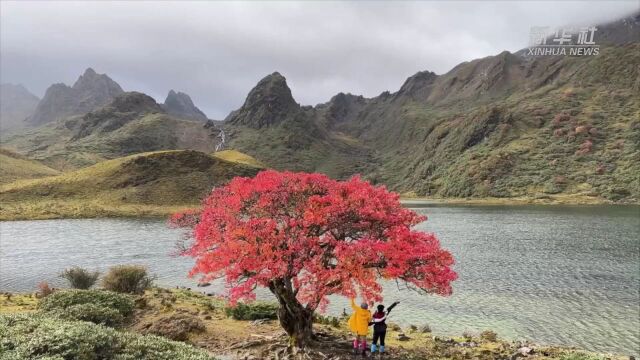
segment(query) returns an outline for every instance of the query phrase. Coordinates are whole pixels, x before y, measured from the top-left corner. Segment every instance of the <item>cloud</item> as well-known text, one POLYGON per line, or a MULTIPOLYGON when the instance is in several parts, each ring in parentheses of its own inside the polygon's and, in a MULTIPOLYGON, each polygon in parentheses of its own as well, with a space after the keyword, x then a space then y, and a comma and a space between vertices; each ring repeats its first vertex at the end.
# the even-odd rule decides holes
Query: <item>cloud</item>
POLYGON ((408 76, 424 69, 444 73, 461 62, 495 54, 504 50, 515 51, 527 46, 530 27, 535 26, 560 26, 570 24, 592 24, 612 20, 637 10, 637 1, 619 2, 578 1, 574 2, 435 2, 301 2, 48 2, 0 2, 0 81, 22 83, 40 97, 52 82, 72 83, 87 66, 108 74, 126 90, 144 91, 162 102, 170 89, 185 91, 210 117, 220 119, 242 104, 247 93, 262 77, 277 70, 287 78, 295 98, 304 105, 324 102, 339 91, 374 96, 385 90, 396 91, 408 76))

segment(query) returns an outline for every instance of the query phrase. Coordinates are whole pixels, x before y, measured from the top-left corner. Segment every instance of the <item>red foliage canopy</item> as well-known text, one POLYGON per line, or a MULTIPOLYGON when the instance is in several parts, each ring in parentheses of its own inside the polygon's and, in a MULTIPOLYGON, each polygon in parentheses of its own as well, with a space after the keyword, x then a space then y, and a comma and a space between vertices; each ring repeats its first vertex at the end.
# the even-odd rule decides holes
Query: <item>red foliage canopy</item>
POLYGON ((192 212, 177 214, 172 218, 174 225, 194 225, 194 243, 186 252, 197 259, 190 275, 203 274, 203 280, 225 277, 231 301, 255 298, 254 290, 259 286, 268 287, 273 280, 283 280, 300 303, 311 310, 325 304, 327 295, 336 294, 352 297, 359 293, 368 300, 381 300, 379 279, 396 279, 415 289, 445 295, 451 294, 451 282, 457 278, 451 267, 454 261, 450 253, 440 247, 439 241, 433 234, 414 231, 410 228, 426 218, 401 206, 398 195, 355 177, 347 181, 337 181, 320 174, 268 171, 260 172, 255 178, 235 178, 228 185, 214 189, 206 200, 199 216, 192 212))

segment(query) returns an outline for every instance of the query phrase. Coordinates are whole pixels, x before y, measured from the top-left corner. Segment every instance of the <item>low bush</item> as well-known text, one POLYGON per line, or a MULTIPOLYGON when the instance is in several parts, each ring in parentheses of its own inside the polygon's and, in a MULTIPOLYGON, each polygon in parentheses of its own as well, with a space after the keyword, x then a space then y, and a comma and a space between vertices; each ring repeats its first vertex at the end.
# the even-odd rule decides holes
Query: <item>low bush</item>
POLYGON ((146 324, 141 332, 144 334, 151 334, 161 336, 178 341, 186 341, 191 333, 196 333, 205 331, 206 329, 204 322, 195 316, 187 314, 180 314, 176 313, 168 316, 164 316, 153 320, 153 322, 146 324))
POLYGON ((77 289, 89 289, 97 282, 99 275, 99 271, 92 272, 80 267, 75 267, 66 269, 62 272, 60 276, 66 279, 69 283, 72 288, 77 289))
POLYGON ((51 317, 40 314, 16 314, 0 316, 0 349, 2 359, 65 359, 90 360, 97 359, 106 360, 143 359, 166 360, 214 360, 206 352, 185 344, 168 340, 157 336, 145 336, 117 330, 87 322, 71 321, 51 317))
POLYGON ((153 279, 149 276, 145 267, 136 265, 119 265, 110 268, 106 275, 102 278, 102 285, 105 289, 122 293, 141 294, 152 285, 153 279))
POLYGON ((48 312, 55 312, 59 313, 62 310, 66 310, 76 305, 90 304, 115 310, 124 317, 128 316, 133 312, 134 306, 134 302, 131 297, 113 292, 101 290, 66 290, 55 292, 41 301, 38 306, 41 311, 48 312))
POLYGON ((278 304, 263 302, 255 302, 249 304, 243 303, 239 303, 235 306, 226 308, 225 310, 226 314, 236 320, 247 320, 270 319, 277 319, 278 304))
POLYGON ((497 333, 491 330, 485 330, 480 333, 480 339, 487 342, 496 342, 497 340, 497 333))
POLYGON ((86 321, 111 327, 116 327, 122 325, 124 321, 123 315, 118 312, 118 310, 109 307, 88 303, 84 304, 78 304, 70 306, 64 309, 59 309, 47 312, 50 314, 57 316, 62 319, 71 320, 86 321))
POLYGON ((40 298, 44 298, 50 295, 54 292, 54 289, 49 286, 48 282, 44 281, 38 284, 38 290, 36 294, 36 296, 40 298))

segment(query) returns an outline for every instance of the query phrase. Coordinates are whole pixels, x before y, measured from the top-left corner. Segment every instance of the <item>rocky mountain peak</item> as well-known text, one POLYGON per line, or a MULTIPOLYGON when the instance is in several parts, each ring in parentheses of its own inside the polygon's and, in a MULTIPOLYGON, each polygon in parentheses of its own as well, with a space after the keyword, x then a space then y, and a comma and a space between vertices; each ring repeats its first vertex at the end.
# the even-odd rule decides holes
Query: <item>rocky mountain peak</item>
POLYGON ((113 109, 113 111, 122 112, 151 113, 149 112, 163 112, 163 110, 159 104, 151 97, 143 93, 133 91, 123 93, 115 97, 112 102, 102 109, 113 109))
POLYGON ((348 93, 346 94, 341 92, 332 97, 328 104, 327 111, 327 118, 332 124, 352 120, 367 103, 366 99, 362 96, 358 96, 348 93))
POLYGON ((260 80, 256 86, 250 91, 242 107, 229 115, 226 120, 231 123, 237 125, 243 125, 258 128, 275 124, 280 122, 287 117, 300 111, 300 106, 294 99, 284 77, 276 71, 260 80))
POLYGON ((430 94, 434 83, 438 76, 434 72, 426 71, 420 71, 407 79, 398 92, 396 96, 407 96, 412 98, 416 100, 426 100, 430 94))
POLYGON ((82 117, 80 121, 67 121, 67 127, 73 129, 74 133, 73 140, 79 139, 94 134, 110 132, 120 128, 130 122, 150 113, 164 113, 163 109, 154 99, 147 95, 139 92, 125 92, 117 96, 108 104, 86 114, 82 117))
POLYGON ((105 74, 98 74, 91 68, 87 68, 74 84, 72 88, 80 91, 93 93, 91 95, 102 97, 110 96, 112 98, 124 92, 120 86, 108 76, 105 74))
POLYGON ((170 90, 162 107, 170 114, 179 117, 194 120, 206 121, 207 117, 199 108, 195 106, 192 100, 188 94, 181 92, 177 92, 173 90, 170 90))
POLYGON ((61 83, 51 85, 47 90, 44 97, 38 104, 32 116, 27 119, 29 124, 36 126, 49 122, 75 115, 85 114, 109 103, 118 95, 124 92, 118 84, 105 74, 98 74, 92 68, 88 68, 71 87, 61 83))

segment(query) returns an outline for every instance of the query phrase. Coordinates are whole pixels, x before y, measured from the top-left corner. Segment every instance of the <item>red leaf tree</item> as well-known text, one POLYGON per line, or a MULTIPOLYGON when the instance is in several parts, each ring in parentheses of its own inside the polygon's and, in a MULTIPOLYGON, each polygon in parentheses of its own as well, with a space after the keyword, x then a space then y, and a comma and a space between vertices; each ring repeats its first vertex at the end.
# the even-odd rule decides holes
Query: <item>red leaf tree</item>
POLYGON ((197 259, 191 275, 201 274, 204 281, 223 277, 228 287, 231 301, 255 298, 256 287, 267 287, 276 297, 280 305, 278 316, 281 325, 291 338, 294 345, 304 347, 312 337, 312 319, 314 311, 327 304, 327 296, 336 294, 354 298, 358 293, 367 300, 381 301, 380 279, 397 280, 418 291, 447 295, 451 293, 451 282, 457 278, 451 267, 454 261, 450 253, 441 247, 435 235, 410 229, 426 218, 401 206, 398 195, 355 177, 346 181, 337 181, 320 174, 269 171, 260 172, 255 178, 235 178, 228 185, 214 189, 205 202, 199 215, 192 212, 174 215, 173 223, 179 225, 193 225, 194 242, 186 252, 197 259))

